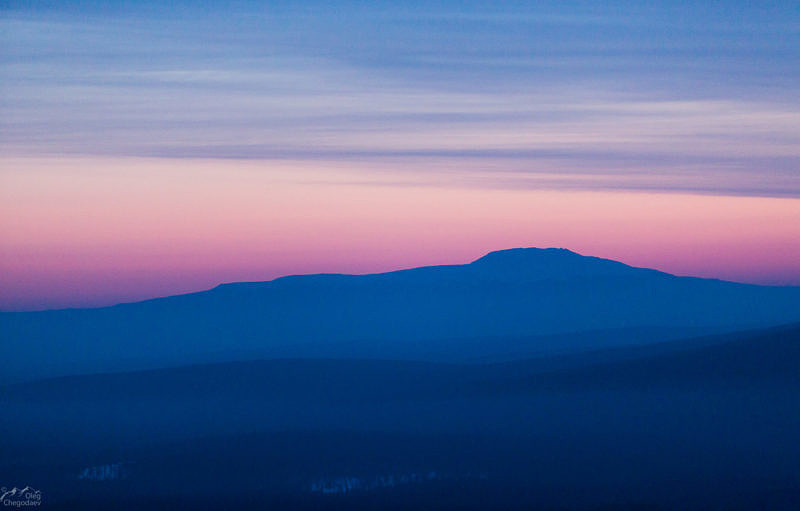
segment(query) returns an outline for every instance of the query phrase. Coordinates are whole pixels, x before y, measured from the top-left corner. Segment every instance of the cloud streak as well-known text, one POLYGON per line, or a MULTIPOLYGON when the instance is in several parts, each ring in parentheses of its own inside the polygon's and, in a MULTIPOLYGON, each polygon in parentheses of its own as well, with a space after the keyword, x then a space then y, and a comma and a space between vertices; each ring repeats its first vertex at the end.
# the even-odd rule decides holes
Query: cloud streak
POLYGON ((563 173, 568 183, 576 173, 624 188, 675 189, 740 194, 800 196, 800 129, 798 15, 790 10, 758 11, 738 2, 724 12, 697 6, 694 11, 670 4, 646 9, 597 8, 581 4, 543 4, 535 8, 494 9, 445 2, 435 9, 410 9, 379 3, 372 7, 348 5, 337 11, 319 3, 302 10, 280 2, 267 9, 247 1, 206 11, 180 4, 171 11, 152 3, 136 9, 110 3, 114 17, 99 8, 9 5, 0 21, 3 35, 0 149, 7 155, 78 154, 212 158, 407 160, 436 172, 440 159, 469 171, 504 165, 513 173, 563 173))

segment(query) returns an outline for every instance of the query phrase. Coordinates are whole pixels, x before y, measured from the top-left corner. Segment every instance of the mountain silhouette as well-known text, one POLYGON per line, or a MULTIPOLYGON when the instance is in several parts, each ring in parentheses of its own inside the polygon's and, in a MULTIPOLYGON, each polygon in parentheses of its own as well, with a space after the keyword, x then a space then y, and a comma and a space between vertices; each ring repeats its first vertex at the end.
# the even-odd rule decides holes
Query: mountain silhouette
POLYGON ((518 248, 491 252, 466 266, 468 271, 494 279, 509 279, 527 281, 533 281, 551 279, 565 279, 590 276, 614 276, 638 274, 657 274, 662 273, 655 270, 636 268, 616 261, 594 257, 584 256, 564 248, 539 249, 535 248, 518 248))
MULTIPOLYGON (((497 345, 510 354, 512 345, 502 339, 529 339, 528 347, 540 340, 539 351, 559 351, 565 334, 616 331, 613 341, 600 335, 603 345, 664 341, 690 333, 705 334, 800 321, 800 288, 759 286, 688 277, 679 277, 653 270, 632 267, 615 261, 579 255, 568 250, 526 248, 493 252, 469 264, 425 267, 370 275, 317 274, 284 277, 266 282, 224 284, 208 291, 100 308, 0 314, 0 357, 16 362, 6 367, 3 382, 78 373, 149 368, 251 358, 318 357, 431 359, 449 362, 460 358, 465 339, 494 339, 475 348, 472 357, 491 359, 497 345), (661 334, 642 335, 644 328, 661 334)), ((592 345, 591 334, 584 344, 592 345)))

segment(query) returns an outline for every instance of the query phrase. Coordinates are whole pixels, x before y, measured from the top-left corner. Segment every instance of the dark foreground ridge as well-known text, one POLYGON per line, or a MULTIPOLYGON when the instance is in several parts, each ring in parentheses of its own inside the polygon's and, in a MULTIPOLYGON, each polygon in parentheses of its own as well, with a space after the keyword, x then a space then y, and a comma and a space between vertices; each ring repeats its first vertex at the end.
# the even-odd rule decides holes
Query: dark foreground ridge
POLYGON ((497 364, 466 365, 384 360, 271 360, 201 365, 151 371, 66 377, 0 387, 1 409, 14 411, 14 420, 0 423, 3 453, 0 465, 2 479, 42 489, 45 504, 55 509, 225 508, 264 509, 691 509, 796 509, 800 503, 800 445, 795 441, 800 419, 800 324, 643 346, 555 356, 497 364))
POLYGON ((256 400, 290 398, 297 401, 340 403, 354 402, 472 398, 494 394, 524 393, 560 389, 652 388, 657 387, 675 388, 700 386, 732 389, 744 385, 800 385, 800 323, 758 331, 749 331, 634 347, 592 351, 504 363, 467 365, 393 360, 281 359, 219 363, 144 371, 60 377, 0 387, 0 395, 7 401, 31 402, 80 400, 90 397, 94 400, 111 402, 134 399, 156 399, 163 396, 232 402, 249 398, 256 400))

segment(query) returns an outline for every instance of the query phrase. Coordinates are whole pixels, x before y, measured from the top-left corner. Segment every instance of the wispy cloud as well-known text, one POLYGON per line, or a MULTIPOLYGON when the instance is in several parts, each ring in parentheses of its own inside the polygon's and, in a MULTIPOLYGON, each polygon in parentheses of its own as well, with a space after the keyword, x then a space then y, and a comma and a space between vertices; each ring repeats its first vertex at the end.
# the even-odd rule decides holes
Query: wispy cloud
POLYGON ((423 165, 431 172, 456 166, 467 172, 501 171, 539 183, 544 174, 569 187, 581 175, 584 185, 800 196, 800 94, 800 44, 798 13, 774 8, 753 11, 746 3, 736 3, 723 12, 701 6, 688 10, 675 6, 628 9, 555 4, 509 9, 444 3, 434 9, 407 9, 388 4, 332 9, 321 4, 302 9, 279 3, 266 9, 246 2, 236 8, 207 11, 186 7, 176 17, 154 4, 113 17, 70 9, 8 8, 2 15, 0 150, 9 155, 82 154, 184 158, 230 158, 366 160, 423 165))

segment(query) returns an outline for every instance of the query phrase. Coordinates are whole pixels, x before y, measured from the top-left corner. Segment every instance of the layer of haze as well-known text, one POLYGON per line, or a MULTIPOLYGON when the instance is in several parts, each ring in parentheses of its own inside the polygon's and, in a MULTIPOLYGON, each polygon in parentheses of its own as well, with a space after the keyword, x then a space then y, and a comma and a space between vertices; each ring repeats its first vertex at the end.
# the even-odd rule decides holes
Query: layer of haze
POLYGON ((0 309, 12 310, 105 304, 207 288, 225 281, 266 279, 285 274, 323 271, 360 273, 426 264, 467 262, 491 250, 519 246, 557 246, 672 272, 768 284, 800 284, 800 9, 791 2, 537 2, 512 4, 483 2, 215 2, 10 2, 0 4, 0 309))

